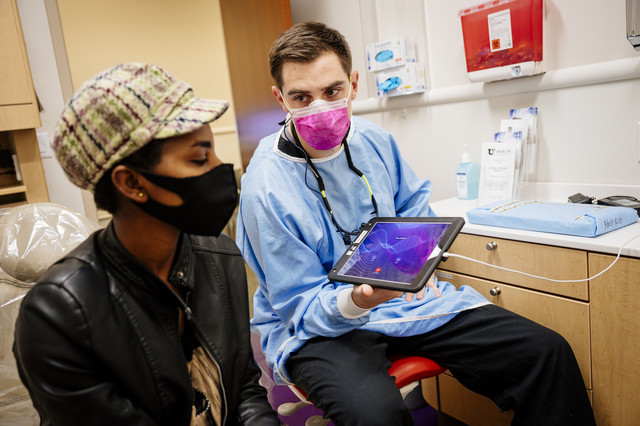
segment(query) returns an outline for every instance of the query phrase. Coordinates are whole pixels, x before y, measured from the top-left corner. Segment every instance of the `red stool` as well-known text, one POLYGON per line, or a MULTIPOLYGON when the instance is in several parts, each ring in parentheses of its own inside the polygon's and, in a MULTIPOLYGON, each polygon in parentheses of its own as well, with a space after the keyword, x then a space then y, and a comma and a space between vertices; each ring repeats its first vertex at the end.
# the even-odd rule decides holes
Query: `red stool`
MULTIPOLYGON (((390 376, 394 376, 396 385, 400 390, 403 399, 420 384, 420 380, 436 376, 448 370, 435 362, 426 358, 415 356, 392 356, 388 359, 393 363, 388 371, 390 376)), ((288 386, 301 401, 296 403, 286 403, 279 406, 277 411, 280 415, 287 416, 295 414, 299 409, 313 403, 308 401, 306 393, 295 385, 288 386)), ((313 416, 306 420, 305 426, 325 426, 329 423, 330 419, 323 419, 322 416, 313 416)))

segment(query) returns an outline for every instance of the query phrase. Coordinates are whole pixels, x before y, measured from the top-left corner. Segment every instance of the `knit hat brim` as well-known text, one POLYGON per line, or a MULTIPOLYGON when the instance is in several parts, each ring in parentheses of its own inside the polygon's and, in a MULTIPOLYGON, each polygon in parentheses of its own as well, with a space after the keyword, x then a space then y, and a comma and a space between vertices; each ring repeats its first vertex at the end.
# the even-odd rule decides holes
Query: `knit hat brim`
POLYGON ((183 135, 197 130, 205 124, 213 122, 226 112, 229 106, 229 102, 221 100, 203 99, 195 97, 183 105, 178 104, 174 110, 165 121, 165 125, 152 137, 155 139, 163 139, 183 135))

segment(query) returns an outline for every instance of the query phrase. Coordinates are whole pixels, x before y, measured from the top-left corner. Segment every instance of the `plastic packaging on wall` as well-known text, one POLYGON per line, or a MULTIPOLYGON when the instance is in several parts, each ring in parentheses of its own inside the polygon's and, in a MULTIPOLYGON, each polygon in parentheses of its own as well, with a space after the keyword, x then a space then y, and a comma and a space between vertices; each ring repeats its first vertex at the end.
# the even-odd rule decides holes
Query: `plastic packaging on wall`
POLYGON ((36 203, 10 208, 0 209, 0 268, 12 277, 22 281, 35 282, 46 272, 51 265, 75 248, 92 233, 101 227, 84 216, 65 207, 50 203, 36 203))

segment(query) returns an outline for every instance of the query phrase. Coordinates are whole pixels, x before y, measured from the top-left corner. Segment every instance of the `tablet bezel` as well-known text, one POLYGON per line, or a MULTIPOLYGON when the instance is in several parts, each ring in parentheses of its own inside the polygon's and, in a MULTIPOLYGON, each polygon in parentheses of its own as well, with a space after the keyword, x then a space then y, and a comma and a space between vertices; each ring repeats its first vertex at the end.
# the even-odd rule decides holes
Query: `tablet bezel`
POLYGON ((462 217, 421 217, 415 218, 393 217, 376 217, 369 221, 355 240, 346 250, 338 262, 333 266, 328 275, 329 280, 336 282, 350 284, 368 284, 372 287, 414 293, 420 291, 425 285, 430 277, 435 271, 442 258, 442 254, 447 251, 461 230, 465 222, 462 217), (343 275, 337 273, 343 268, 346 263, 357 251, 360 245, 366 238, 369 233, 377 223, 408 223, 446 223, 450 224, 438 244, 440 251, 435 257, 428 259, 411 283, 407 284, 392 281, 380 280, 343 275), (350 250, 352 254, 347 254, 350 250))

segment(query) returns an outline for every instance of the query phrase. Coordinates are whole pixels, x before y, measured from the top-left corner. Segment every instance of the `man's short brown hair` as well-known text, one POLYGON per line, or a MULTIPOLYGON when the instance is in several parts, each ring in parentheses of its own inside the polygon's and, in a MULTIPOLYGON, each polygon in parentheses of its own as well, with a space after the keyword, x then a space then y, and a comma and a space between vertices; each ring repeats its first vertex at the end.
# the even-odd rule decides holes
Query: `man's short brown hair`
POLYGON ((303 22, 295 25, 290 29, 282 33, 272 45, 269 56, 270 73, 277 87, 282 90, 283 84, 282 73, 283 65, 288 62, 311 63, 325 53, 332 52, 337 55, 346 74, 350 76, 352 67, 352 59, 349 46, 343 35, 336 30, 318 22, 303 22))

